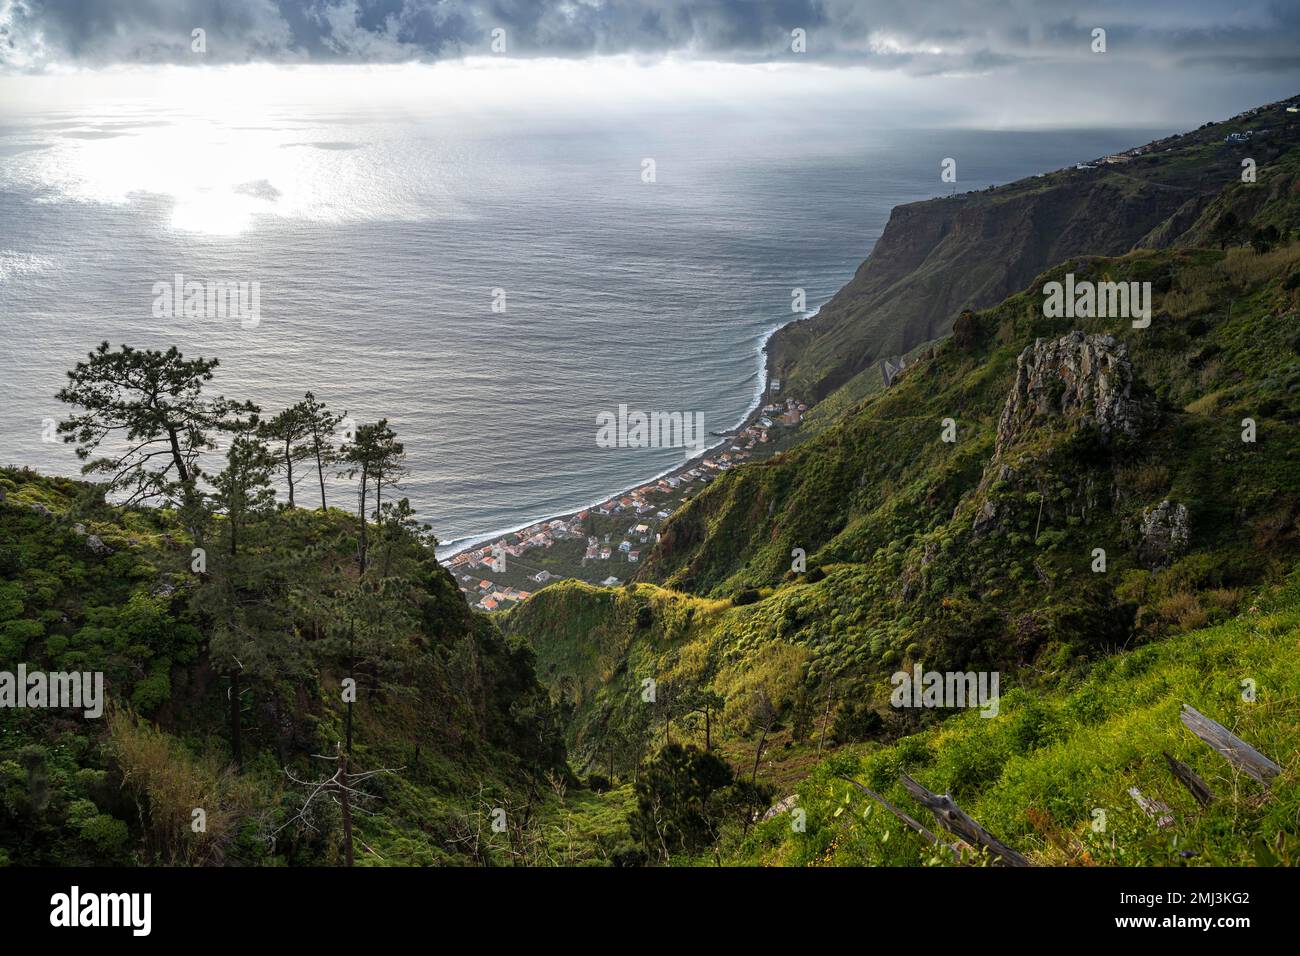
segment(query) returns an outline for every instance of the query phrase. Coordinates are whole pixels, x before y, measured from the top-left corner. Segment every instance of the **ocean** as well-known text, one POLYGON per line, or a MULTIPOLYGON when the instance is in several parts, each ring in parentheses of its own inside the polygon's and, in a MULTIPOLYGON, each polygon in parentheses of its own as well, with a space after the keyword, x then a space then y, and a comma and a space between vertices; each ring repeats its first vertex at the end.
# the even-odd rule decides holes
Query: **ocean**
MULTIPOLYGON (((1165 134, 1168 130, 1002 131, 875 129, 857 117, 817 116, 795 128, 752 113, 674 111, 480 123, 471 116, 362 108, 275 109, 251 119, 134 101, 27 113, 0 110, 0 462, 71 476, 79 471, 71 446, 47 440, 65 371, 101 340, 220 358, 212 391, 257 402, 271 413, 311 392, 357 422, 387 417, 406 445, 410 474, 401 491, 449 550, 455 545, 600 501, 682 461, 677 448, 599 448, 596 416, 619 408, 702 414, 708 431, 725 431, 746 416, 762 387, 761 343, 791 317, 792 288, 804 289, 809 311, 828 299, 866 258, 895 205, 950 192, 939 176, 943 158, 957 158, 958 189, 982 188, 1104 155, 1165 134), (258 319, 154 316, 155 286, 186 280, 258 283, 258 319)), ((336 482, 333 503, 353 508, 354 497, 336 482)), ((298 501, 314 505, 318 494, 305 482, 298 501)))

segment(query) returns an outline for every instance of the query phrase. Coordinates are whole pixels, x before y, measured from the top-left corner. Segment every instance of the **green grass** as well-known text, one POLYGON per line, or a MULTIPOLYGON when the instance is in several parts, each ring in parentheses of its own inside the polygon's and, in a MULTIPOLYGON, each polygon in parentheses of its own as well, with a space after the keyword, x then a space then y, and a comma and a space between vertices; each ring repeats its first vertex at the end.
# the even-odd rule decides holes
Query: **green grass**
POLYGON ((798 788, 807 831, 795 833, 787 815, 764 824, 734 856, 733 861, 808 865, 919 865, 936 861, 936 852, 879 806, 836 776, 849 775, 928 824, 929 817, 896 782, 905 771, 934 792, 946 792, 993 834, 1041 865, 1250 865, 1300 862, 1300 723, 1295 716, 1300 694, 1300 573, 1281 588, 1258 598, 1246 612, 1228 622, 1105 659, 1067 688, 1017 691, 1004 696, 999 716, 986 719, 971 711, 888 746, 857 748, 825 761, 798 788), (1185 702, 1220 722, 1279 764, 1284 770, 1268 789, 1242 774, 1183 727, 1177 715, 1185 702), (1164 751, 1192 766, 1219 798, 1203 810, 1165 767, 1164 751), (1127 791, 1132 787, 1169 805, 1176 823, 1165 830, 1139 810, 1127 791), (1254 681, 1256 700, 1243 700, 1243 681, 1254 681))

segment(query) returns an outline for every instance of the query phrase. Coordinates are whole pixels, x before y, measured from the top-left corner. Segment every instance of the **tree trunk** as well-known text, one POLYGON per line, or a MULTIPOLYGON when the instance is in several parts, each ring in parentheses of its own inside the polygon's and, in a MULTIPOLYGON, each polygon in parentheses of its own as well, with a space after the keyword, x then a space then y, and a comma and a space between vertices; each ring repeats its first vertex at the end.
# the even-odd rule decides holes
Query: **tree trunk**
MULTIPOLYGON (((348 788, 350 780, 350 759, 352 755, 353 739, 353 701, 348 701, 345 722, 345 751, 342 757, 342 775, 341 806, 344 834, 345 863, 347 867, 353 867, 352 822, 348 788)), ((354 679, 356 661, 352 645, 353 633, 350 625, 349 638, 349 676, 354 679)))
POLYGON ((828 691, 825 712, 823 718, 819 742, 818 753, 821 754, 824 743, 831 702, 831 698, 828 691))
POLYGON ((345 721, 346 752, 349 756, 352 752, 353 734, 353 703, 348 701, 347 705, 345 721))
POLYGON ((290 509, 295 506, 294 495, 294 484, 291 448, 289 439, 285 439, 285 454, 288 488, 288 501, 290 509))
POLYGON ((751 776, 751 785, 755 785, 757 772, 759 766, 767 735, 771 725, 770 723, 764 726, 758 745, 756 752, 754 764, 751 776))
POLYGON ((318 477, 320 486, 321 500, 321 511, 327 511, 325 484, 323 476, 323 462, 321 446, 318 436, 314 436, 314 447, 316 460, 318 468, 318 477))
POLYGON ((278 702, 274 702, 274 709, 276 728, 276 747, 279 766, 283 771, 288 761, 288 741, 284 732, 285 716, 278 702))
POLYGON ((367 518, 365 512, 365 508, 367 497, 367 475, 364 465, 361 472, 361 478, 359 508, 360 527, 359 550, 359 571, 364 574, 366 567, 367 535, 367 518))
MULTIPOLYGON (((345 722, 346 728, 346 755, 350 758, 352 754, 353 736, 353 701, 348 701, 347 705, 345 722)), ((353 679, 353 696, 356 697, 356 690, 355 675, 356 663, 354 647, 354 622, 350 622, 349 631, 349 677, 353 679)))
MULTIPOLYGON (((764 727, 757 747, 754 764, 751 776, 751 787, 755 786, 757 773, 768 732, 771 726, 770 720, 764 727)), ((751 795, 748 811, 746 815, 742 834, 747 835, 749 827, 752 823, 755 812, 751 795)))
POLYGON ((230 704, 230 723, 233 761, 237 771, 242 771, 242 727, 240 674, 236 671, 231 671, 230 704))
POLYGON ((342 764, 342 785, 340 789, 341 802, 341 811, 344 835, 345 866, 350 868, 354 865, 352 830, 352 820, 348 787, 350 762, 347 755, 343 755, 342 764))
POLYGON ((171 451, 177 469, 179 481, 183 484, 188 484, 190 479, 189 473, 182 456, 177 435, 175 429, 168 425, 167 429, 171 451))
POLYGON ((707 706, 704 710, 704 712, 706 723, 706 751, 711 750, 711 729, 710 710, 707 706))

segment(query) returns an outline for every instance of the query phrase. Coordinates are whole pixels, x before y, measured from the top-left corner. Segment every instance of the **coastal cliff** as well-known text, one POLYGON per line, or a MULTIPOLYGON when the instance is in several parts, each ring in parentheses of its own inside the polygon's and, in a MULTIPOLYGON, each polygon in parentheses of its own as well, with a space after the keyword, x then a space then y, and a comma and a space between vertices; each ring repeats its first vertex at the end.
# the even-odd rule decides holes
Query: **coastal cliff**
POLYGON ((1134 249, 1204 244, 1228 204, 1245 203, 1244 218, 1252 218, 1269 193, 1293 190, 1294 174, 1266 188, 1243 190, 1210 208, 1226 186, 1240 181, 1243 159, 1250 158, 1259 169, 1274 162, 1300 141, 1300 122, 1279 103, 1191 132, 1136 147, 1125 153, 998 187, 896 206, 884 232, 853 278, 812 318, 789 325, 775 334, 768 347, 770 369, 787 390, 816 402, 825 398, 883 358, 900 355, 948 333, 961 310, 987 308, 1023 288, 1040 272, 1075 255, 1120 255, 1134 249), (1226 142, 1227 136, 1252 134, 1242 142, 1226 142))
MULTIPOLYGON (((824 426, 777 456, 722 473, 668 520, 632 584, 612 589, 559 581, 504 617, 506 633, 536 650, 539 677, 566 706, 566 741, 575 769, 627 774, 662 740, 703 742, 787 793, 731 859, 758 863, 916 863, 916 847, 885 844, 880 823, 865 844, 838 845, 846 774, 899 798, 897 770, 914 771, 976 806, 1046 862, 1054 852, 1041 833, 1041 808, 1050 797, 1055 823, 1086 837, 1089 810, 1159 773, 1176 736, 1179 701, 1202 702, 1237 720, 1236 674, 1269 668, 1269 694, 1292 694, 1271 636, 1294 623, 1300 551, 1300 337, 1293 322, 1300 306, 1300 136, 1268 109, 1234 122, 1262 128, 1257 182, 1239 183, 1240 156, 1224 152, 1222 124, 1170 142, 1183 192, 1107 170, 1070 170, 1053 183, 900 207, 872 258, 818 319, 789 327, 771 357, 785 394, 840 393, 824 426), (1001 674, 1005 721, 900 709, 889 704, 890 674, 917 668, 1001 674), (1079 282, 1150 284, 1150 325, 1117 316, 1056 318, 1043 314, 1043 286, 1071 274, 1079 282), (878 332, 892 355, 923 341, 888 387, 845 401, 865 354, 848 348, 878 332), (848 311, 903 290, 891 318, 852 323, 848 311), (791 836, 781 811, 806 807, 809 837, 791 836), (996 303, 966 311, 957 291, 974 283, 996 303), (1203 653, 1214 653, 1220 682, 1208 687, 1203 653), (942 338, 943 314, 961 318, 954 335, 942 338), (1081 248, 1090 236, 1116 255, 1081 248), (1101 786, 1093 764, 1114 768, 1101 786)), ((1206 859, 1269 863, 1204 834, 1193 838, 1206 859)), ((1263 719, 1252 730, 1279 753, 1294 745, 1294 727, 1263 719)), ((1147 863, 1182 863, 1154 842, 1141 851, 1147 863)), ((1119 861, 1105 846, 1088 844, 1095 859, 1119 861)))

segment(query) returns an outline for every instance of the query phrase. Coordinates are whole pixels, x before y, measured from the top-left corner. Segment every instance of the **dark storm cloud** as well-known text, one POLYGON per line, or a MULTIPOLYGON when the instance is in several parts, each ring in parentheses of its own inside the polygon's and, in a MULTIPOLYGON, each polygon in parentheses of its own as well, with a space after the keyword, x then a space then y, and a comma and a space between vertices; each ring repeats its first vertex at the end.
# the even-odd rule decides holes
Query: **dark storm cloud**
POLYGON ((1047 3, 1038 0, 649 0, 159 0, 0 0, 0 64, 11 70, 38 70, 53 65, 99 66, 136 63, 387 62, 442 59, 489 53, 493 29, 504 29, 508 55, 577 57, 605 54, 673 55, 753 63, 790 58, 791 30, 806 30, 808 60, 899 69, 921 74, 1014 68, 1018 63, 1071 62, 1087 56, 1093 27, 1106 28, 1109 54, 1168 67, 1229 72, 1287 70, 1300 66, 1300 13, 1293 3, 1214 3, 1193 1, 1047 3), (206 53, 191 51, 191 30, 206 31, 206 53))

